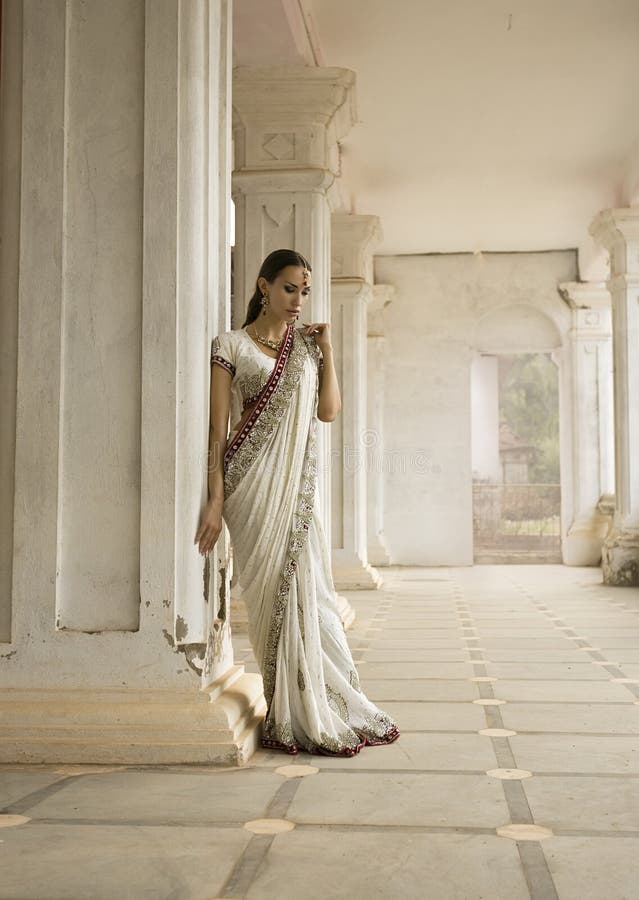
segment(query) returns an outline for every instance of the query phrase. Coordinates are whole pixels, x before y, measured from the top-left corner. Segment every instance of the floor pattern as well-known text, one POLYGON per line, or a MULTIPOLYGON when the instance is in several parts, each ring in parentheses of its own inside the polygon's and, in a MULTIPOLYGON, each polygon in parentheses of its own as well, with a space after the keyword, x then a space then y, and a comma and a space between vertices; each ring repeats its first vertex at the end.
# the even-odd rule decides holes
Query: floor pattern
MULTIPOLYGON (((552 566, 479 566, 455 568, 383 570, 383 590, 348 595, 358 617, 348 635, 364 692, 397 721, 403 735, 391 746, 366 748, 352 759, 258 751, 244 770, 197 767, 0 766, 0 899, 5 900, 285 900, 339 898, 391 900, 639 900, 639 589, 604 587, 599 569, 552 566)), ((255 671, 255 663, 244 635, 235 638, 237 659, 255 671)))

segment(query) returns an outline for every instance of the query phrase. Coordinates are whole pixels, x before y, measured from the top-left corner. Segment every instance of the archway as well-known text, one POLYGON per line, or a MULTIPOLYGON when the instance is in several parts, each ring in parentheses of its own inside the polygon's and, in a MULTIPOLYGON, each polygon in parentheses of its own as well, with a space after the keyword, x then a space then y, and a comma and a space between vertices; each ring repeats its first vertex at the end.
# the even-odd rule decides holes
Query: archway
POLYGON ((562 343, 559 332, 553 320, 532 306, 509 305, 487 315, 478 322, 474 342, 475 352, 471 372, 471 434, 472 446, 474 563, 561 562, 559 439, 559 381, 554 352, 562 343))

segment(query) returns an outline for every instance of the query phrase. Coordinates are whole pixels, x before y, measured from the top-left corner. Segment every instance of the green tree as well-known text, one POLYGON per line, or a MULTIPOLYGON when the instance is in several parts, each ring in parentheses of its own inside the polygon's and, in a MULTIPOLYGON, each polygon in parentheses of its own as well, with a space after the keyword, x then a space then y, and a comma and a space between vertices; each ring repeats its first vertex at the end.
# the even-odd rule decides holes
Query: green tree
POLYGON ((515 435, 525 443, 533 446, 537 452, 529 467, 529 479, 531 483, 559 483, 559 405, 557 371, 548 354, 538 353, 500 357, 500 384, 499 397, 500 419, 507 423, 515 435))

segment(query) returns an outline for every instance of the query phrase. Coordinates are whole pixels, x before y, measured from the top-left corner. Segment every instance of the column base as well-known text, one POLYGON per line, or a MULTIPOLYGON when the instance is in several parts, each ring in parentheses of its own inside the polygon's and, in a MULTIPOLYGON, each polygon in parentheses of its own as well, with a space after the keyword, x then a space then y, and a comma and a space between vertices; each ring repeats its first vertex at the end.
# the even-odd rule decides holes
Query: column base
POLYGON ((164 690, 72 689, 68 690, 10 689, 5 691, 0 701, 0 712, 5 723, 0 740, 0 763, 165 765, 170 764, 203 764, 225 766, 243 766, 260 744, 262 720, 266 711, 261 676, 244 672, 243 666, 235 666, 205 690, 164 690))
POLYGON ((376 535, 369 540, 367 549, 368 561, 373 566, 390 566, 390 557, 384 541, 382 535, 376 535))
POLYGON ((364 565, 356 558, 349 560, 335 559, 338 554, 334 553, 334 561, 332 568, 333 580, 337 591, 344 590, 376 590, 382 586, 383 580, 379 573, 369 564, 364 565))
POLYGON ((562 561, 565 566, 598 566, 602 558, 602 546, 609 530, 612 516, 594 512, 590 515, 577 517, 569 529, 562 542, 562 561))
POLYGON ((613 526, 604 542, 602 550, 602 560, 603 582, 608 585, 615 586, 639 586, 639 531, 622 531, 613 526))

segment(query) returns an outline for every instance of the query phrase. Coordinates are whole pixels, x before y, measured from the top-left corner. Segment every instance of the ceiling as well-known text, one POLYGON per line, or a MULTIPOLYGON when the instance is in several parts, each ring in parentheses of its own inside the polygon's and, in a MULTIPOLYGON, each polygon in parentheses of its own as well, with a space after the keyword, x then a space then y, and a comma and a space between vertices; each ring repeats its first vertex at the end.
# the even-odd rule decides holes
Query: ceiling
POLYGON ((513 251, 580 248, 581 278, 598 278, 603 259, 588 236, 588 226, 599 209, 639 202, 639 1, 628 0, 396 0, 235 0, 234 64, 318 64, 353 69, 357 77, 358 123, 342 142, 343 190, 348 212, 379 215, 385 237, 377 253, 394 254, 473 251, 513 251))

